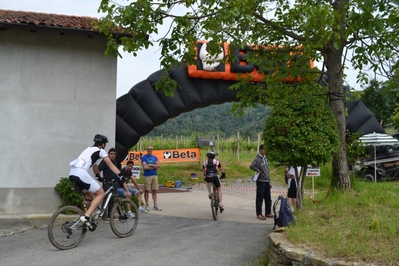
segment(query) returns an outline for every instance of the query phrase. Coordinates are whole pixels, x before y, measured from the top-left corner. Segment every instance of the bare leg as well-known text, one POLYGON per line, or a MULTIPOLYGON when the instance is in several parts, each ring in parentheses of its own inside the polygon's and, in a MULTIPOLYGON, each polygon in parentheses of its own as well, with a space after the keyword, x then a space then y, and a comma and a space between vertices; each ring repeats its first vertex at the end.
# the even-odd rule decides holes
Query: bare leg
POLYGON ((141 206, 142 202, 141 204, 142 200, 142 196, 140 192, 139 192, 135 195, 137 195, 138 207, 139 209, 142 205, 141 206))
POLYGON ((297 201, 296 198, 291 198, 292 206, 293 204, 292 211, 293 213, 295 210, 297 201))
POLYGON ((86 205, 86 209, 88 209, 90 206, 93 199, 93 193, 92 193, 88 191, 87 190, 84 200, 84 204, 86 205))
POLYGON ((155 206, 159 205, 157 203, 157 191, 155 190, 150 191, 152 192, 152 198, 154 203, 154 207, 155 206))
POLYGON ((104 190, 101 188, 95 192, 94 193, 95 197, 91 203, 89 208, 86 212, 85 215, 86 217, 90 217, 94 210, 95 210, 102 200, 104 198, 105 194, 104 190))
POLYGON ((146 206, 149 206, 149 192, 150 191, 146 190, 144 191, 144 195, 146 206))
POLYGON ((218 189, 217 187, 217 191, 219 199, 219 203, 223 205, 222 202, 222 194, 221 185, 218 189))
POLYGON ((211 183, 206 182, 208 193, 209 194, 211 194, 211 183))

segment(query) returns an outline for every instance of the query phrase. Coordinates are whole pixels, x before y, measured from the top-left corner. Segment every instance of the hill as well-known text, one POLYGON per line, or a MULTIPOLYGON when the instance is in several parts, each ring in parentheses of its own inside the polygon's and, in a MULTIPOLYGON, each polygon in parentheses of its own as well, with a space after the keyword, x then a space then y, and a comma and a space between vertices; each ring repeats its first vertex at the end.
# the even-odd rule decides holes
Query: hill
POLYGON ((235 136, 239 130, 242 137, 250 136, 252 138, 256 138, 258 132, 262 132, 265 122, 265 120, 270 113, 270 109, 260 105, 256 108, 246 108, 243 116, 235 117, 231 110, 232 103, 225 103, 218 105, 214 105, 207 107, 194 110, 190 112, 181 114, 177 117, 170 119, 163 124, 154 128, 148 136, 158 136, 163 135, 164 137, 183 136, 191 136, 194 134, 201 136, 206 136, 219 134, 220 137, 226 137, 235 136))

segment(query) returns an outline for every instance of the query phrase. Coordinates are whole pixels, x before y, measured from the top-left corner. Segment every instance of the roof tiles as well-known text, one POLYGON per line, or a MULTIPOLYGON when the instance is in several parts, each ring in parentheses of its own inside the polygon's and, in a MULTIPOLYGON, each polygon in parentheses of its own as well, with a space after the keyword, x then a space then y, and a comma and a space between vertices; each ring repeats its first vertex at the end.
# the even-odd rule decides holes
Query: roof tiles
POLYGON ((83 30, 92 30, 92 21, 97 21, 97 18, 93 17, 64 15, 56 14, 42 13, 22 11, 6 10, 0 9, 0 23, 6 23, 24 25, 28 25, 41 26, 63 28, 83 30))

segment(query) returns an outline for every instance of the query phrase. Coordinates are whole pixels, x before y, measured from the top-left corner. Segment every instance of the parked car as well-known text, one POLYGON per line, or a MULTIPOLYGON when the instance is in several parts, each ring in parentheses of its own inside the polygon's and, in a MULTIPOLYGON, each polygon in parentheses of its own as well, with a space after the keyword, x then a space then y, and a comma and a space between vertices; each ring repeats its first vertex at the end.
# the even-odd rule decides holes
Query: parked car
POLYGON ((368 146, 365 153, 361 157, 358 164, 355 168, 356 172, 361 176, 364 181, 374 181, 375 169, 375 165, 376 167, 377 181, 395 180, 399 180, 399 144, 393 145, 376 146, 376 158, 374 155, 374 146, 368 146))

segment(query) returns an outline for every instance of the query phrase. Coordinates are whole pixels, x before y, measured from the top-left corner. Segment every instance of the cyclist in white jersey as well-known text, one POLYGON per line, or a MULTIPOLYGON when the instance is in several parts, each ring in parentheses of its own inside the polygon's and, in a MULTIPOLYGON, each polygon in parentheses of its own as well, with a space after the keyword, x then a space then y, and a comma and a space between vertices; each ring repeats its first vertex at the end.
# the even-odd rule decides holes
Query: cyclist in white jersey
MULTIPOLYGON (((122 179, 123 177, 120 170, 114 165, 108 156, 108 153, 104 149, 108 141, 107 137, 103 135, 98 134, 94 136, 93 142, 95 142, 93 146, 85 149, 75 160, 70 163, 70 168, 69 179, 76 182, 83 188, 87 190, 86 198, 94 194, 95 196, 90 205, 84 216, 79 219, 89 227, 91 227, 90 221, 90 217, 93 212, 101 202, 105 195, 104 191, 96 180, 90 176, 88 170, 95 164, 98 159, 102 158, 108 166, 118 177, 122 179)), ((94 173, 99 176, 99 172, 97 167, 93 167, 94 173)))

